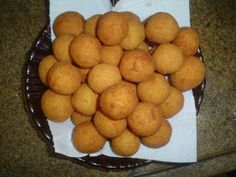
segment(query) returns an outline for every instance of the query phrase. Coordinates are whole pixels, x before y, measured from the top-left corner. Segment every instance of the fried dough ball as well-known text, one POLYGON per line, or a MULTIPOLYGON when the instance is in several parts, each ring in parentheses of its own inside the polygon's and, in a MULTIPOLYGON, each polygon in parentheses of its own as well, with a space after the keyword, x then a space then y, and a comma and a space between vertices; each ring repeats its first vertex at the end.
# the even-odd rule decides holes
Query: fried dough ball
POLYGON ((154 60, 156 71, 163 74, 169 74, 177 71, 181 66, 183 62, 183 55, 180 49, 176 46, 172 44, 161 44, 154 52, 152 55, 152 56, 154 60))
POLYGON ((180 28, 175 39, 174 38, 173 44, 174 44, 180 48, 185 56, 189 56, 194 55, 197 51, 199 47, 200 40, 199 33, 197 30, 197 29, 189 27, 183 27, 181 28, 180 28))
POLYGON ((121 135, 111 140, 111 147, 114 153, 121 156, 130 156, 136 153, 139 149, 141 143, 139 137, 138 137, 131 132, 127 129, 121 134, 121 135))
POLYGON ((52 44, 53 53, 55 57, 56 59, 57 57, 57 60, 66 62, 70 62, 70 63, 72 62, 69 52, 69 48, 70 44, 74 37, 73 35, 69 34, 63 34, 61 35, 60 35, 54 40, 52 44))
POLYGON ((146 36, 147 37, 149 41, 154 42, 160 44, 169 42, 173 40, 174 40, 179 29, 178 23, 177 22, 174 18, 174 17, 167 13, 163 12, 158 12, 150 17, 147 21, 145 30, 146 36))
POLYGON ((85 23, 84 29, 84 33, 91 35, 95 37, 96 35, 96 31, 97 23, 99 19, 101 16, 102 15, 99 14, 95 15, 91 17, 88 19, 87 20, 85 23))
POLYGON ((89 68, 83 68, 77 67, 79 74, 80 72, 81 78, 81 82, 84 83, 85 83, 85 82, 87 79, 88 73, 89 73, 91 69, 89 68))
POLYGON ((120 45, 116 45, 112 46, 103 46, 102 51, 102 57, 101 62, 116 65, 114 66, 118 66, 121 58, 123 54, 123 50, 120 45))
POLYGON ((171 137, 172 132, 172 128, 168 121, 166 120, 164 120, 159 130, 154 133, 154 134, 150 136, 144 137, 141 138, 141 142, 146 146, 152 148, 159 148, 167 144, 169 141, 171 137))
POLYGON ((123 14, 126 19, 128 23, 128 32, 126 36, 122 42, 121 43, 122 48, 126 49, 127 50, 131 50, 137 48, 137 47, 145 38, 145 31, 144 26, 138 16, 130 12, 121 13, 123 14))
POLYGON ((122 119, 126 117, 131 114, 134 110, 138 102, 138 99, 136 94, 134 91, 134 87, 130 85, 123 83, 119 83, 114 85, 113 85, 105 90, 104 91, 101 95, 100 98, 100 106, 104 113, 110 117, 114 119, 122 119))
POLYGON ((93 153, 98 151, 102 149, 104 145, 106 140, 105 139, 102 135, 99 134, 92 123, 88 121, 85 122, 78 125, 73 129, 72 136, 72 141, 75 148, 79 151, 83 153, 93 153))
POLYGON ((44 83, 42 84, 48 85, 47 77, 48 73, 48 72, 50 69, 57 61, 54 57, 53 55, 49 55, 45 57, 40 61, 39 66, 38 73, 39 71, 39 76, 40 80, 44 83))
POLYGON ((137 87, 135 83, 129 82, 125 80, 122 80, 121 83, 126 84, 131 87, 132 87, 134 93, 137 94, 137 87))
POLYGON ((128 22, 131 21, 140 22, 140 18, 135 14, 132 12, 126 11, 124 11, 120 13, 125 17, 125 18, 128 22))
POLYGON ((101 63, 92 68, 88 76, 88 83, 91 88, 98 93, 102 93, 102 91, 114 84, 119 83, 121 80, 121 75, 118 67, 111 64, 109 64, 101 63))
POLYGON ((137 87, 137 92, 140 99, 141 100, 145 102, 149 102, 155 104, 155 105, 159 105, 164 102, 167 98, 170 92, 170 86, 166 79, 165 79, 163 75, 156 73, 153 74, 153 75, 149 77, 146 81, 139 83, 137 87))
POLYGON ((170 87, 170 93, 166 100, 160 105, 158 107, 161 111, 163 115, 165 118, 169 118, 175 115, 183 108, 184 102, 184 98, 182 92, 181 92, 177 89, 173 87, 170 87))
POLYGON ((121 59, 119 67, 122 75, 126 80, 138 83, 139 82, 141 82, 147 79, 154 71, 154 64, 152 60, 152 57, 146 52, 145 51, 136 49, 137 50, 133 50, 125 52, 121 59))
POLYGON ((205 72, 205 67, 204 65, 199 58, 193 56, 189 56, 184 58, 184 62, 180 69, 176 72, 170 75, 170 81, 173 86, 182 91, 186 91, 196 87, 204 80, 206 71, 205 72))
POLYGON ((102 56, 102 47, 98 39, 90 35, 82 33, 83 34, 81 34, 73 39, 70 46, 69 51, 72 58, 77 65, 81 67, 87 68, 92 67, 100 63, 102 56))
POLYGON ((158 107, 151 103, 141 102, 136 107, 136 108, 132 114, 127 117, 127 119, 128 125, 132 132, 139 136, 149 136, 156 132, 160 127, 162 123, 163 119, 163 117, 160 110, 159 111, 158 107))
POLYGON ((108 12, 101 16, 98 22, 97 27, 97 34, 99 39, 106 45, 116 45, 121 43, 124 39, 128 32, 128 24, 125 18, 121 13, 112 11, 114 12, 108 12))
POLYGON ((74 112, 73 114, 72 112, 71 119, 71 120, 74 125, 78 125, 84 122, 89 121, 90 121, 92 117, 90 116, 86 116, 80 113, 76 112, 74 112))
POLYGON ((81 78, 80 74, 78 72, 76 67, 69 63, 65 62, 56 62, 51 68, 48 73, 48 82, 51 89, 60 94, 71 94, 75 92, 78 88, 80 86, 81 78))
POLYGON ((60 36, 58 35, 65 34, 78 35, 83 32, 84 26, 84 17, 80 14, 77 12, 72 11, 69 11, 65 12, 56 17, 55 21, 54 22, 53 28, 55 35, 56 36, 60 36))
POLYGON ((137 46, 137 49, 144 50, 145 52, 149 52, 149 48, 148 44, 143 41, 137 46))
POLYGON ((103 136, 107 138, 114 138, 119 136, 127 127, 127 123, 126 119, 115 120, 110 118, 104 114, 100 111, 97 111, 94 117, 94 125, 98 132, 103 136))
POLYGON ((70 117, 74 110, 71 104, 71 95, 62 95, 58 94, 53 91, 49 89, 43 93, 41 100, 41 107, 42 111, 46 118, 52 121, 57 122, 62 122, 66 120, 70 117))
POLYGON ((86 116, 90 116, 94 114, 96 110, 97 104, 98 95, 95 93, 93 91, 87 84, 82 84, 74 94, 73 93, 72 100, 72 104, 76 111, 86 116))

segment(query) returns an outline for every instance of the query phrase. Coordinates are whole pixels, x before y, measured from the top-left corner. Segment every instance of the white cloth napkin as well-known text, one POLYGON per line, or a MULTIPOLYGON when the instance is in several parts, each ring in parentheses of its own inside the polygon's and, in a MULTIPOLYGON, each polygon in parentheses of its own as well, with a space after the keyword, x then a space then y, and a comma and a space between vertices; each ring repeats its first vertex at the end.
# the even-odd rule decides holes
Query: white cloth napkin
MULTIPOLYGON (((173 15, 181 26, 190 26, 189 1, 187 0, 131 0, 120 0, 113 8, 109 0, 69 0, 71 1, 63 0, 50 0, 50 24, 52 25, 56 16, 65 11, 79 11, 86 19, 96 14, 102 14, 109 11, 130 11, 135 13, 143 20, 155 13, 160 11, 169 13, 173 15)), ((180 113, 168 120, 172 126, 173 132, 169 143, 165 146, 158 149, 151 149, 142 145, 137 153, 131 157, 136 158, 170 162, 195 162, 197 159, 197 154, 196 111, 192 91, 188 91, 184 93, 184 106, 180 113)), ((72 130, 74 126, 69 118, 68 120, 62 123, 57 123, 48 121, 53 137, 55 152, 72 157, 80 157, 88 155, 75 150, 71 141, 72 130)), ((102 150, 96 153, 90 154, 90 156, 96 156, 100 154, 115 157, 119 157, 112 152, 108 142, 107 142, 102 150)), ((52 39, 56 38, 55 37, 52 30, 52 39)))

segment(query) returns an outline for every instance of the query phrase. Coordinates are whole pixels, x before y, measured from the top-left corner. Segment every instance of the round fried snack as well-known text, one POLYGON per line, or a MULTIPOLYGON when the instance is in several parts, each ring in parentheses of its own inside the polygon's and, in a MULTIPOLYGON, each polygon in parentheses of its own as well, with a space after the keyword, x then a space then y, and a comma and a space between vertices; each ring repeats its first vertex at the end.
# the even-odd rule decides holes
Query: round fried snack
POLYGON ((128 32, 128 24, 125 18, 121 13, 112 11, 114 12, 108 12, 101 16, 98 22, 97 27, 97 34, 99 39, 106 45, 113 45, 120 44, 124 39, 128 32))
POLYGON ((72 104, 76 111, 86 116, 90 116, 94 114, 96 110, 97 104, 98 95, 95 93, 94 93, 92 89, 89 88, 87 84, 82 84, 78 89, 73 95, 72 98, 72 104))
POLYGON ((126 84, 131 87, 132 87, 134 93, 137 94, 137 85, 135 83, 129 82, 125 80, 122 80, 121 83, 126 84))
POLYGON ((156 132, 160 127, 162 123, 163 119, 163 117, 160 110, 159 111, 158 107, 151 103, 150 103, 143 102, 139 103, 133 113, 127 117, 127 119, 128 125, 132 132, 139 136, 149 136, 156 132))
POLYGON ((114 153, 121 156, 130 156, 136 153, 139 149, 141 143, 139 137, 138 137, 131 132, 127 129, 121 134, 121 135, 111 140, 111 147, 114 153))
POLYGON ((86 122, 80 124, 76 126, 73 130, 72 137, 72 141, 74 146, 79 152, 86 153, 93 153, 98 151, 102 149, 106 141, 104 137, 98 133, 94 126, 90 121, 86 121, 86 122))
POLYGON ((164 102, 167 98, 170 92, 170 86, 166 79, 165 79, 163 75, 156 73, 153 74, 153 75, 149 77, 146 81, 139 83, 137 87, 137 92, 140 99, 141 100, 145 102, 149 102, 155 104, 155 105, 159 105, 164 102))
POLYGON ((96 31, 97 23, 99 19, 101 16, 102 15, 99 14, 95 15, 91 17, 88 19, 87 20, 85 23, 84 29, 84 33, 88 34, 95 37, 96 35, 96 31))
POLYGON ((170 75, 170 81, 173 86, 182 91, 186 91, 196 87, 204 80, 206 71, 205 72, 205 67, 204 65, 199 58, 193 56, 189 56, 184 58, 184 62, 180 69, 176 72, 170 75))
POLYGON ((119 83, 121 80, 121 75, 118 67, 111 64, 109 64, 101 63, 92 68, 88 76, 88 83, 91 88, 98 93, 102 93, 102 91, 114 84, 119 83))
POLYGON ((149 52, 149 47, 147 43, 143 41, 137 46, 137 49, 144 50, 145 52, 149 52))
POLYGON ((74 37, 73 35, 69 34, 61 34, 63 35, 59 35, 53 42, 52 45, 53 53, 56 59, 60 61, 69 62, 71 63, 72 62, 71 58, 69 54, 69 46, 74 37))
POLYGON ((114 138, 119 136, 127 127, 127 123, 126 119, 115 120, 110 118, 105 115, 100 111, 97 111, 94 117, 94 125, 98 132, 103 136, 107 138, 114 138))
POLYGON ((142 137, 141 140, 142 144, 143 144, 148 147, 153 148, 159 148, 167 144, 169 141, 171 137, 172 132, 172 128, 168 121, 166 120, 164 120, 159 130, 154 133, 153 135, 146 137, 142 137))
POLYGON ((92 67, 96 65, 101 61, 102 53, 102 47, 98 39, 90 35, 83 33, 76 37, 75 37, 71 43, 69 50, 71 56, 73 60, 78 66, 86 68, 92 67))
POLYGON ((183 27, 181 28, 180 28, 175 39, 173 40, 173 44, 174 44, 179 47, 185 56, 189 56, 194 55, 197 51, 199 47, 200 40, 199 33, 197 30, 197 29, 189 27, 183 27))
POLYGON ((147 21, 145 30, 146 36, 147 37, 149 41, 154 42, 160 44, 169 42, 173 40, 174 40, 179 29, 178 23, 177 22, 174 18, 174 17, 167 13, 163 12, 158 12, 150 17, 147 21))
POLYGON ((71 103, 71 96, 69 95, 61 95, 56 93, 49 89, 43 93, 41 100, 41 107, 42 111, 46 118, 52 121, 57 122, 62 122, 68 119, 73 112, 74 111, 72 106, 71 103))
POLYGON ((80 72, 81 78, 81 82, 84 83, 85 83, 85 82, 87 79, 88 73, 89 73, 91 69, 89 68, 83 68, 77 67, 79 74, 80 72))
POLYGON ((135 14, 132 12, 126 11, 124 11, 120 13, 125 17, 125 18, 128 22, 131 21, 140 22, 140 18, 135 14))
POLYGON ((58 36, 62 34, 67 34, 76 35, 74 36, 78 35, 83 32, 84 24, 84 19, 82 15, 77 12, 72 11, 68 11, 66 12, 65 12, 56 17, 56 18, 53 25, 53 29, 56 36, 58 36))
POLYGON ((126 117, 131 114, 134 110, 138 102, 138 100, 136 92, 134 92, 134 87, 125 83, 121 83, 123 82, 113 85, 105 90, 104 91, 101 95, 100 98, 100 106, 104 113, 110 117, 114 119, 122 119, 126 117))
POLYGON ((122 55, 123 55, 123 50, 120 45, 115 45, 113 46, 103 46, 102 51, 102 57, 101 62, 116 65, 114 66, 118 66, 119 63, 122 55))
POLYGON ((121 74, 126 80, 138 83, 139 82, 141 82, 147 79, 154 71, 154 63, 153 63, 151 55, 150 55, 146 52, 145 51, 136 49, 137 50, 133 50, 125 52, 121 59, 119 67, 120 69, 121 74))
POLYGON ((163 115, 165 118, 169 118, 175 115, 183 108, 184 102, 184 98, 182 92, 181 92, 177 89, 173 87, 170 88, 170 93, 166 100, 160 105, 158 107, 161 111, 163 115))
POLYGON ((177 71, 181 66, 183 62, 183 55, 180 49, 176 46, 172 44, 161 44, 161 45, 157 47, 157 48, 152 55, 152 56, 154 60, 156 71, 163 74, 169 74, 177 71))
POLYGON ((53 55, 49 55, 45 57, 40 61, 39 66, 38 73, 39 71, 39 76, 40 80, 44 83, 42 84, 48 85, 47 77, 48 73, 48 72, 50 69, 57 61, 54 57, 53 55))
POLYGON ((126 19, 128 23, 128 32, 126 36, 122 42, 121 43, 122 48, 123 48, 127 50, 131 50, 137 48, 137 47, 145 38, 145 31, 144 26, 138 16, 130 12, 128 12, 122 13, 126 19))
POLYGON ((72 112, 71 119, 71 120, 74 125, 78 125, 84 122, 89 121, 90 121, 92 117, 90 116, 86 116, 80 113, 76 112, 74 112, 73 114, 72 112))
POLYGON ((78 72, 76 67, 69 63, 65 62, 56 62, 51 68, 48 73, 48 82, 51 89, 60 94, 71 94, 75 92, 78 88, 80 86, 81 78, 80 74, 78 72))

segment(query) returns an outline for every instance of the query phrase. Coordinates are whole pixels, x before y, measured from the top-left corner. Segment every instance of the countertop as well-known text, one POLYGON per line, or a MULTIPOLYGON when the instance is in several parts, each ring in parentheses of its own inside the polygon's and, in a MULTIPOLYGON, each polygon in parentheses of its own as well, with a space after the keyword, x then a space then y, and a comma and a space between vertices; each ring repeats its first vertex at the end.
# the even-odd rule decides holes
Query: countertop
POLYGON ((0 176, 55 176, 59 177, 74 176, 137 176, 141 175, 168 176, 208 176, 236 169, 236 77, 236 2, 229 0, 210 1, 198 0, 190 0, 191 21, 191 25, 199 29, 201 36, 201 47, 207 70, 207 81, 204 98, 197 121, 198 141, 198 162, 191 164, 184 164, 174 165, 166 163, 152 163, 132 169, 124 170, 107 170, 100 168, 96 168, 82 164, 77 164, 67 160, 59 159, 51 155, 48 148, 41 135, 39 134, 27 113, 25 107, 23 87, 23 70, 27 55, 25 54, 30 50, 34 40, 47 22, 47 1, 41 0, 3 0, 0 4, 0 94, 0 176))

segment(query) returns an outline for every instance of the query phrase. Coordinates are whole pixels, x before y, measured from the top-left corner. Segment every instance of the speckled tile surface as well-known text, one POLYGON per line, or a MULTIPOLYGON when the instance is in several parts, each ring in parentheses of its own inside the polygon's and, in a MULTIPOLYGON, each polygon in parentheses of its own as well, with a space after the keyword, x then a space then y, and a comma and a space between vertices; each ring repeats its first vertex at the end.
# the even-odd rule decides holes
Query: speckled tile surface
MULTIPOLYGON (((43 28, 47 21, 47 15, 46 0, 1 0, 0 3, 0 65, 0 126, 0 176, 42 176, 49 177, 58 176, 129 176, 145 174, 147 175, 151 172, 155 176, 206 176, 211 175, 225 171, 236 169, 236 152, 216 157, 206 161, 200 161, 194 164, 185 165, 178 168, 158 173, 157 172, 173 166, 169 164, 157 163, 153 163, 133 169, 109 171, 73 163, 67 160, 60 159, 53 157, 49 154, 48 149, 41 136, 35 129, 33 123, 26 113, 24 104, 22 86, 22 79, 23 68, 26 58, 26 54, 38 34, 43 28)), ((229 0, 210 1, 196 0, 197 1, 190 0, 191 20, 192 26, 197 27, 201 34, 201 46, 207 69, 207 83, 204 98, 198 120, 198 158, 201 159, 232 150, 236 148, 236 57, 236 2, 229 0)))

